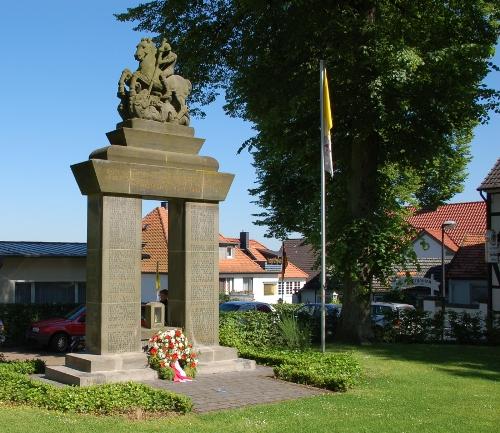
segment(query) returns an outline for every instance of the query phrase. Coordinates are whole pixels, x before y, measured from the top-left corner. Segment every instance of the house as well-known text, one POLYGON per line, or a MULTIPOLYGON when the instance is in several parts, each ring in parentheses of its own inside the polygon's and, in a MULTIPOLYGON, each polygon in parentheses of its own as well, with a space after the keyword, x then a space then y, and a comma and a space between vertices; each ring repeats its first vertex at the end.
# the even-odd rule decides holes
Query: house
POLYGON ((479 187, 478 190, 486 201, 486 226, 487 230, 486 235, 487 241, 485 245, 485 260, 487 264, 488 311, 493 312, 500 312, 500 275, 499 264, 500 258, 499 254, 500 250, 500 158, 499 158, 479 187))
MULTIPOLYGON (((86 281, 86 253, 87 247, 85 243, 44 242, 0 242, 0 303, 85 303, 86 281)), ((296 295, 305 284, 310 275, 294 264, 293 259, 289 256, 283 279, 280 253, 272 251, 260 242, 250 239, 248 232, 241 232, 239 238, 230 238, 219 235, 219 283, 220 293, 234 298, 247 299, 271 303, 283 302, 290 303, 296 301, 296 295)), ((157 277, 159 277, 161 288, 168 288, 168 212, 167 205, 164 201, 161 206, 154 209, 143 218, 142 225, 141 298, 142 302, 149 302, 157 299, 157 277)))
MULTIPOLYGON (((219 235, 219 287, 221 295, 227 295, 235 299, 249 299, 263 302, 276 303, 281 299, 284 303, 292 303, 294 294, 304 285, 308 275, 289 261, 285 271, 284 284, 281 280, 281 259, 278 254, 270 250, 261 243, 249 238, 248 232, 241 232, 239 238, 232 238, 219 235)), ((168 287, 168 209, 166 203, 154 209, 143 218, 143 252, 145 257, 142 262, 142 298, 144 302, 156 299, 155 281, 157 263, 163 289, 168 287)))
POLYGON ((85 243, 49 242, 20 242, 0 241, 0 303, 77 303, 84 302, 86 290, 86 258, 87 248, 85 243))
POLYGON ((460 247, 448 266, 446 270, 448 293, 448 303, 469 306, 484 304, 488 303, 488 278, 487 265, 484 259, 485 241, 484 235, 468 235, 464 239, 460 247))

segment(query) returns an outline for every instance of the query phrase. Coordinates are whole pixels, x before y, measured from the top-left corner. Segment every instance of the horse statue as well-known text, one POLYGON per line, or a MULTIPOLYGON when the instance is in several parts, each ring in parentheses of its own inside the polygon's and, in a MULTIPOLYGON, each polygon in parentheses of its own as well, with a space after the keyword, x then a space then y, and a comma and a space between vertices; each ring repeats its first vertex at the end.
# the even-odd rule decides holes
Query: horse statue
POLYGON ((118 110, 124 120, 135 117, 164 122, 170 122, 189 126, 189 112, 186 101, 192 89, 190 81, 174 73, 177 56, 171 49, 170 45, 164 40, 158 48, 150 38, 142 38, 138 45, 134 57, 139 63, 138 69, 133 73, 128 69, 124 69, 121 75, 118 86, 118 96, 121 100, 118 110))

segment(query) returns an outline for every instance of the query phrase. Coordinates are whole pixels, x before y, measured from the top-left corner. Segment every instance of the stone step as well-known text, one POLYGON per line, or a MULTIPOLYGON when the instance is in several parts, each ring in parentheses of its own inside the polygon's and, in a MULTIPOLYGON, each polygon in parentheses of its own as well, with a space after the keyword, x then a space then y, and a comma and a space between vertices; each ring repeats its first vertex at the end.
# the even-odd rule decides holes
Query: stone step
POLYGON ((157 378, 157 372, 148 367, 136 369, 94 372, 90 373, 77 370, 64 366, 53 366, 51 367, 46 367, 45 376, 46 379, 72 385, 85 386, 108 383, 135 381, 153 380, 157 378))
POLYGON ((197 375, 203 375, 241 371, 255 370, 256 364, 254 360, 240 358, 228 360, 219 361, 205 362, 199 362, 197 369, 197 375))
POLYGON ((198 358, 199 362, 205 363, 217 361, 234 360, 238 358, 237 350, 231 347, 217 346, 203 346, 197 345, 195 348, 198 354, 198 358))

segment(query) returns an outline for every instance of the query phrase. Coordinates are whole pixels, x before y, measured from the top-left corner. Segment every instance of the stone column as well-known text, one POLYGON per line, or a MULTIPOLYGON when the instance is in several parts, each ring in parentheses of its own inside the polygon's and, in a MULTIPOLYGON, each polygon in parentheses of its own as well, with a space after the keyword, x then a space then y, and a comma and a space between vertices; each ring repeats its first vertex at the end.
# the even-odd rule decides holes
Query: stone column
POLYGON ((169 273, 169 325, 183 327, 189 339, 197 345, 210 346, 217 346, 219 341, 218 325, 219 321, 218 306, 218 226, 219 215, 217 203, 199 203, 180 200, 169 200, 169 243, 168 247, 169 273))
POLYGON ((140 351, 140 334, 141 254, 141 210, 142 202, 141 198, 112 196, 99 194, 88 195, 88 226, 87 287, 86 344, 88 353, 99 355, 140 351))

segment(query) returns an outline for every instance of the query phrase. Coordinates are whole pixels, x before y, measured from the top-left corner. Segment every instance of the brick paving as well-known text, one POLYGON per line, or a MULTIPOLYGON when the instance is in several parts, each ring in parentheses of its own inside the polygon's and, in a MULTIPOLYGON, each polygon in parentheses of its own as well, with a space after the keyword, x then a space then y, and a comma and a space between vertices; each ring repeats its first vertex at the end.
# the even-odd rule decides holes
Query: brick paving
POLYGON ((324 394, 329 391, 274 379, 271 367, 257 366, 256 370, 205 375, 201 375, 191 382, 179 383, 157 380, 143 382, 151 386, 164 389, 189 396, 194 404, 194 411, 198 413, 236 408, 251 405, 277 402, 324 394))

